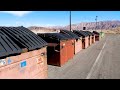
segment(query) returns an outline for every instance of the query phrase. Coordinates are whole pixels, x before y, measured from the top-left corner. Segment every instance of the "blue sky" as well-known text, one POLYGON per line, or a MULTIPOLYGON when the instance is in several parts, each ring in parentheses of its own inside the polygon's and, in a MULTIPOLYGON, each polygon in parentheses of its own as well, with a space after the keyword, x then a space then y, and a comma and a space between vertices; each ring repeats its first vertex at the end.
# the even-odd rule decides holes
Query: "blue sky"
MULTIPOLYGON (((22 25, 26 27, 33 25, 31 26, 64 26, 69 24, 69 11, 0 11, 0 26, 20 26, 22 25)), ((72 24, 83 22, 95 22, 95 17, 98 16, 98 21, 115 20, 120 20, 120 11, 72 11, 72 24)))

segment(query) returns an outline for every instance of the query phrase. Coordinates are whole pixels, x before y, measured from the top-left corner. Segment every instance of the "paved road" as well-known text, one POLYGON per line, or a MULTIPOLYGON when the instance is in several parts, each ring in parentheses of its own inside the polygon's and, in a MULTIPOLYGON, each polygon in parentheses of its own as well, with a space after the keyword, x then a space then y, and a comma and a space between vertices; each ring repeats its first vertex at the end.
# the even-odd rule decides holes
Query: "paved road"
POLYGON ((118 35, 113 34, 111 35, 107 35, 99 41, 93 44, 89 47, 87 49, 83 50, 74 56, 73 59, 72 59, 63 66, 61 67, 59 67, 48 65, 48 79, 120 79, 120 37, 119 33, 118 35))

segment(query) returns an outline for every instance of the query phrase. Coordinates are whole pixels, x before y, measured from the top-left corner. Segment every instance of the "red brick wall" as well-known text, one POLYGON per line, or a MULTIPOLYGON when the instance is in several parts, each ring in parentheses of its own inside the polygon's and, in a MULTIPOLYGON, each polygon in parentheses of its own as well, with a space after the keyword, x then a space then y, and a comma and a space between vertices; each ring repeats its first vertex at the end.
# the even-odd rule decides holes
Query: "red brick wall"
POLYGON ((72 59, 74 55, 74 49, 75 51, 74 46, 74 40, 76 39, 70 39, 72 40, 67 40, 67 52, 68 60, 72 59))
POLYGON ((60 46, 64 46, 63 47, 60 52, 60 60, 61 66, 67 62, 68 60, 68 56, 67 58, 68 54, 67 51, 68 53, 67 46, 67 41, 61 41, 60 46))
POLYGON ((75 41, 75 54, 76 54, 82 50, 82 40, 77 40, 79 41, 75 41))
POLYGON ((46 53, 46 46, 45 48, 41 48, 41 49, 28 52, 24 53, 20 54, 22 55, 12 56, 5 59, 6 63, 6 65, 1 66, 0 69, 0 79, 31 79, 35 77, 36 76, 36 78, 41 78, 45 79, 47 75, 46 70, 47 72, 47 58, 46 54, 42 56, 42 53, 46 53), (21 67, 21 63, 24 61, 26 62, 26 66, 22 65, 23 66, 25 67, 21 67), (11 60, 11 62, 8 66, 8 60, 11 60), (35 75, 39 74, 39 76, 37 76, 35 75))
POLYGON ((89 37, 85 37, 85 47, 86 49, 89 45, 89 37))
POLYGON ((90 36, 90 46, 92 43, 92 36, 90 36))
POLYGON ((62 40, 60 44, 62 46, 64 46, 62 50, 61 48, 60 57, 61 66, 67 62, 71 59, 73 58, 74 54, 74 39, 72 40, 68 40, 63 42, 62 40), (73 43, 73 44, 72 45, 72 43, 73 43))

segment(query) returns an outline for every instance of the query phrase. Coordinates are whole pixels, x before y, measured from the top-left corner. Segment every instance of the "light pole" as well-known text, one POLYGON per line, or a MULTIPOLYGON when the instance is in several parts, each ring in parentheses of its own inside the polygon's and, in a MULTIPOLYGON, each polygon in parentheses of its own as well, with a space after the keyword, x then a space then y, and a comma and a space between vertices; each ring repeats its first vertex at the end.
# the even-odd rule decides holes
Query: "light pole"
POLYGON ((71 10, 70 12, 70 32, 71 30, 71 10))
MULTIPOLYGON (((97 20, 98 16, 97 15, 95 21, 96 19, 96 31, 97 29, 97 20)), ((101 28, 101 32, 100 35, 102 39, 102 30, 101 28)))
POLYGON ((96 21, 96 26, 95 30, 97 30, 97 20, 98 16, 97 15, 95 19, 96 21))

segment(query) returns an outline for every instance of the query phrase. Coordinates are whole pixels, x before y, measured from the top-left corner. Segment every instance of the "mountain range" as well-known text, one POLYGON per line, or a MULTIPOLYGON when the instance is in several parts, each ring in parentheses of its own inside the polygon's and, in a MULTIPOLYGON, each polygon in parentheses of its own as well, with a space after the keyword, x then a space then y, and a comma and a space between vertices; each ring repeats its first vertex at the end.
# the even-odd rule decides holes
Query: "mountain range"
MULTIPOLYGON (((75 24, 73 24, 71 25, 71 29, 76 30, 81 30, 86 29, 87 30, 91 30, 98 29, 96 30, 101 29, 105 29, 103 30, 112 29, 118 27, 120 27, 120 21, 119 20, 116 20, 112 21, 100 21, 96 23, 97 22, 83 22, 75 24)), ((70 30, 70 25, 66 25, 68 26, 55 26, 45 27, 37 26, 33 26, 27 27, 31 30, 35 29, 33 30, 45 29, 61 29, 70 30)))

